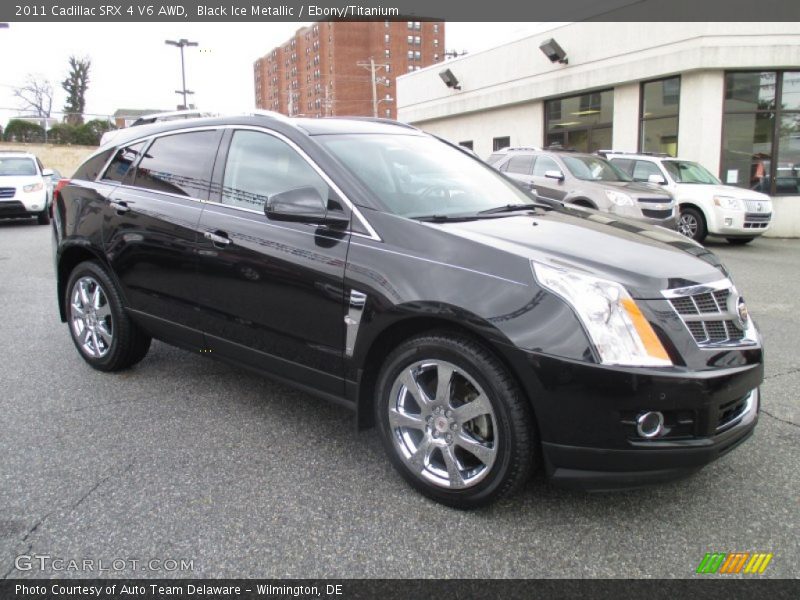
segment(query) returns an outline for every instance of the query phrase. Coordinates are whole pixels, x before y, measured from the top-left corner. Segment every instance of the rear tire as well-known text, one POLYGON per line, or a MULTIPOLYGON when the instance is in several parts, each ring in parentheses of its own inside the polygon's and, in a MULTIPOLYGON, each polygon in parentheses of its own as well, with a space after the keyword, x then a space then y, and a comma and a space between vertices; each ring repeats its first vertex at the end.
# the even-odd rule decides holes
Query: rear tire
POLYGON ((96 261, 86 261, 77 265, 71 273, 66 288, 65 302, 67 321, 72 339, 82 358, 93 368, 103 371, 119 371, 130 367, 142 360, 149 350, 151 338, 138 327, 125 313, 121 295, 116 285, 101 266, 96 261))
POLYGON ((513 377, 498 359, 482 345, 468 338, 448 333, 432 333, 409 339, 394 350, 386 359, 378 377, 376 388, 375 414, 384 446, 394 466, 410 485, 431 499, 459 509, 471 509, 487 505, 518 490, 529 478, 534 466, 537 440, 531 407, 513 377))
POLYGON ((704 217, 700 211, 692 207, 681 208, 678 223, 678 231, 685 236, 701 243, 707 237, 707 229, 704 217))
POLYGON ((733 245, 744 245, 749 243, 753 241, 756 237, 739 237, 735 238, 727 238, 728 242, 733 245))
POLYGON ((46 209, 37 215, 37 221, 39 225, 49 225, 50 221, 49 209, 46 209))

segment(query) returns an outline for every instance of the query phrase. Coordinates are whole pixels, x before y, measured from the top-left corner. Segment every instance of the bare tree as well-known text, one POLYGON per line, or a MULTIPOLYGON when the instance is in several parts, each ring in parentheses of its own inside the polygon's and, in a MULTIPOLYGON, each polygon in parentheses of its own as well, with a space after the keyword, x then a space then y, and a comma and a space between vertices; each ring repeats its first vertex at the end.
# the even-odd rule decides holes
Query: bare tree
POLYGON ((34 75, 29 74, 24 85, 20 87, 14 88, 13 95, 24 103, 22 109, 34 112, 36 117, 49 118, 51 113, 53 100, 53 89, 51 83, 47 80, 34 75))
POLYGON ((89 78, 89 73, 91 66, 91 61, 87 58, 79 59, 74 56, 70 56, 69 61, 70 69, 67 77, 62 83, 62 87, 67 93, 67 99, 64 110, 66 114, 66 122, 73 125, 79 125, 83 123, 83 113, 85 109, 85 95, 88 88, 89 78))

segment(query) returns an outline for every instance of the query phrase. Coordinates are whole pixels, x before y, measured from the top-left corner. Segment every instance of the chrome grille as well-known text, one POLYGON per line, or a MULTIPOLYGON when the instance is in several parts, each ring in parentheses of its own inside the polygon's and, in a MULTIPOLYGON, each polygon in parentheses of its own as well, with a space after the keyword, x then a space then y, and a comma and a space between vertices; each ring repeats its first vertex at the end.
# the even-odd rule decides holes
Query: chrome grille
POLYGON ((753 200, 744 200, 747 212, 756 213, 766 213, 771 212, 768 205, 767 201, 753 200))
POLYGON ((738 324, 738 316, 729 310, 728 301, 732 293, 732 288, 728 287, 717 289, 701 288, 698 292, 684 295, 668 293, 668 299, 673 308, 682 320, 698 345, 741 342, 746 336, 746 332, 738 324))
POLYGON ((15 194, 16 189, 13 187, 0 187, 0 199, 5 198, 13 198, 15 194))

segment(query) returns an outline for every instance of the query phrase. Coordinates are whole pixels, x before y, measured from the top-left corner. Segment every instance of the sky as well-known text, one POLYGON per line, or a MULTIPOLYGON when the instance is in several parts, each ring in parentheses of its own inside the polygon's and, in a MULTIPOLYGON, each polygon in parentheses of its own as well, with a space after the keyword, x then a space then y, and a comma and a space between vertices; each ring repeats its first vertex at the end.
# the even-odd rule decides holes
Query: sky
MULTIPOLYGON (((53 111, 62 111, 67 97, 60 84, 67 76, 69 56, 88 57, 91 61, 90 81, 86 97, 86 119, 91 119, 93 115, 109 115, 119 108, 174 110, 182 98, 173 92, 181 88, 180 56, 177 47, 165 45, 164 40, 185 38, 199 43, 198 48, 185 48, 187 88, 195 92, 191 100, 198 108, 215 112, 245 111, 254 108, 253 62, 287 39, 306 22, 259 23, 13 23, 7 28, 0 29, 0 124, 17 115, 20 101, 12 95, 14 88, 22 85, 29 74, 50 80, 54 90, 53 111)), ((553 25, 538 23, 447 23, 445 49, 474 52, 501 44, 553 25)))

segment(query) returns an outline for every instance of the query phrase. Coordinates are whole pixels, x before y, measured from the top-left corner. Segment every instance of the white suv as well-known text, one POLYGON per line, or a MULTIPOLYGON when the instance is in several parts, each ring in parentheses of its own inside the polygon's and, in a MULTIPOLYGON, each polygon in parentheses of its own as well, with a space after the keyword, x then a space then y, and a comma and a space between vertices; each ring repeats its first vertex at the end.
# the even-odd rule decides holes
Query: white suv
POLYGON ((12 218, 37 217, 39 224, 45 225, 49 223, 49 203, 48 183, 45 179, 51 177, 53 173, 50 169, 44 169, 38 158, 33 154, 15 151, 0 151, 0 218, 12 218))
POLYGON ((678 229, 681 233, 699 242, 703 241, 708 234, 725 237, 732 244, 745 244, 767 231, 770 225, 772 213, 772 199, 765 194, 746 189, 725 185, 699 163, 665 155, 627 153, 608 151, 601 151, 611 162, 631 176, 634 180, 660 184, 675 196, 680 212, 678 229))

